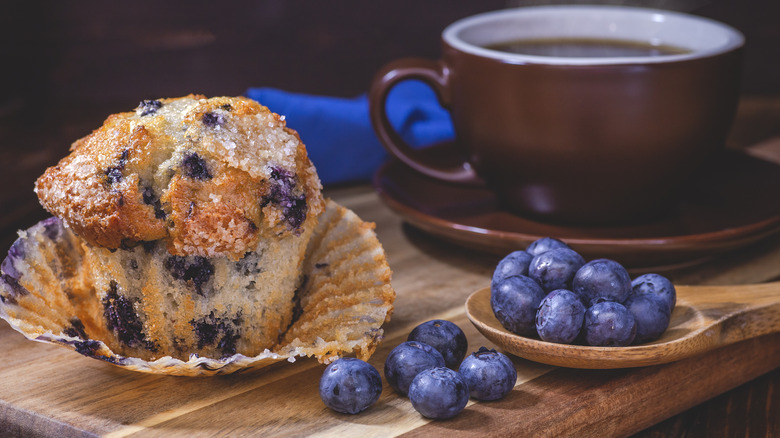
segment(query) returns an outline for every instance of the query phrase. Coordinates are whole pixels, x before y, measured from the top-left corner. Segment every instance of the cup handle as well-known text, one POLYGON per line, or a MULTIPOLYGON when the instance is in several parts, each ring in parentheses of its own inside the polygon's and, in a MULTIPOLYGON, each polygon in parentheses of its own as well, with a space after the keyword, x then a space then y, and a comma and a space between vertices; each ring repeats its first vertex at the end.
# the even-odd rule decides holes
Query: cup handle
POLYGON ((449 109, 448 77, 446 67, 440 62, 419 58, 407 58, 394 61, 387 65, 375 76, 370 89, 369 96, 371 121, 381 143, 389 152, 411 168, 423 174, 433 178, 449 182, 469 184, 481 184, 482 180, 477 175, 470 163, 464 161, 458 165, 450 167, 444 167, 426 163, 420 158, 420 154, 406 143, 391 124, 386 113, 386 103, 390 90, 401 81, 409 79, 415 79, 420 80, 429 85, 435 92, 440 103, 444 108, 449 109))

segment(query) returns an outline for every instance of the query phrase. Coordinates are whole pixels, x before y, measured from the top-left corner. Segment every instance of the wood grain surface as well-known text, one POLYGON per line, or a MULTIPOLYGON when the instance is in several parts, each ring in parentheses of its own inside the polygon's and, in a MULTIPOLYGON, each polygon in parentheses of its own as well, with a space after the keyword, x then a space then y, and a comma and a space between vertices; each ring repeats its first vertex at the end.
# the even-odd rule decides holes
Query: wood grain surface
MULTIPOLYGON (((129 372, 57 346, 28 341, 0 321, 0 436, 343 436, 624 436, 634 434, 641 436, 780 436, 780 402, 777 389, 780 361, 780 334, 764 336, 691 358, 659 366, 611 370, 584 370, 552 367, 513 357, 519 375, 517 386, 504 401, 471 404, 456 419, 441 422, 426 420, 414 411, 410 403, 386 386, 378 403, 361 415, 352 416, 333 413, 320 402, 316 387, 324 366, 308 359, 214 378, 176 378, 129 372)), ((468 322, 463 308, 467 295, 487 285, 498 257, 470 251, 434 238, 403 224, 378 198, 368 186, 329 188, 326 194, 358 213, 363 219, 375 222, 394 272, 393 284, 398 293, 393 319, 386 327, 387 338, 370 361, 381 371, 385 356, 419 323, 434 318, 446 318, 460 325, 469 337, 469 350, 492 345, 468 322)), ((667 273, 677 284, 712 285, 758 283, 780 278, 780 237, 775 236, 738 252, 720 256, 703 264, 667 273)), ((12 239, 15 223, 32 224, 40 208, 11 192, 4 199, 19 199, 18 204, 4 203, 10 210, 3 239, 12 239)), ((763 158, 780 160, 780 143, 767 135, 756 140, 763 158)), ((737 123, 737 134, 743 126, 747 137, 760 131, 777 134, 776 125, 758 124, 751 129, 737 123)), ((756 120, 765 120, 767 105, 751 102, 740 111, 757 113, 756 120)), ((46 161, 40 157, 20 164, 28 165, 46 161)), ((770 101, 770 110, 777 114, 777 104, 770 101)))
MULTIPOLYGON (((172 378, 128 372, 60 347, 28 341, 5 325, 0 328, 0 351, 4 351, 4 365, 0 371, 0 426, 12 431, 53 436, 229 436, 243 434, 262 436, 393 436, 405 433, 439 436, 452 434, 475 435, 493 434, 602 436, 631 434, 770 371, 780 365, 780 335, 756 339, 687 360, 666 365, 625 370, 594 371, 556 368, 514 358, 519 374, 517 387, 504 401, 472 404, 453 421, 431 422, 415 412, 410 403, 386 386, 378 403, 362 415, 350 416, 330 412, 319 399, 317 385, 324 366, 308 359, 215 378, 172 378)), ((376 225, 395 272, 394 285, 398 292, 397 309, 387 329, 387 338, 371 361, 381 371, 385 357, 393 347, 405 339, 414 324, 433 318, 447 318, 465 329, 472 350, 491 345, 466 319, 463 304, 467 295, 487 283, 495 259, 439 242, 402 225, 366 187, 333 190, 330 195, 376 225)))

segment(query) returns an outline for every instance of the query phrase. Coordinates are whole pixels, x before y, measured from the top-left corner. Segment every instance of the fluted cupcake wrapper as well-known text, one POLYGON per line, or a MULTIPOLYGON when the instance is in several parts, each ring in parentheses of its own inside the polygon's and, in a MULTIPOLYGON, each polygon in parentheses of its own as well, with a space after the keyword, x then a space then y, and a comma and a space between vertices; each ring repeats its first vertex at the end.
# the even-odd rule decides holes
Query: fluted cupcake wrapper
POLYGON ((370 357, 383 337, 382 324, 390 319, 395 293, 390 284, 391 272, 381 245, 373 231, 373 224, 363 222, 351 211, 329 200, 307 249, 303 270, 306 281, 298 293, 299 314, 283 336, 280 344, 255 356, 236 354, 220 358, 202 357, 192 353, 187 361, 167 356, 153 361, 116 354, 109 346, 115 343, 115 339, 97 339, 93 338, 114 335, 110 332, 88 338, 83 323, 97 317, 101 311, 100 300, 91 291, 88 270, 79 269, 78 239, 58 218, 49 218, 22 232, 0 267, 0 317, 29 339, 66 346, 83 355, 104 361, 129 370, 168 375, 195 376, 225 374, 249 367, 260 367, 286 360, 291 362, 300 357, 316 357, 320 362, 328 363, 341 356, 353 354, 363 359, 370 357))

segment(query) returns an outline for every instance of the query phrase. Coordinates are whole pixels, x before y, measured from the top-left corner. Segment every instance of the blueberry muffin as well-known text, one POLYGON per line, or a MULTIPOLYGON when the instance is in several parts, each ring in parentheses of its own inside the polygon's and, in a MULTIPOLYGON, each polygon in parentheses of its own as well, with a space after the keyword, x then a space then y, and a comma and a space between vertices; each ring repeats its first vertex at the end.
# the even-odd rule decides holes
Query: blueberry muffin
MULTIPOLYGON (((292 301, 293 317, 280 342, 273 347, 250 357, 243 354, 223 355, 235 350, 250 354, 253 319, 240 316, 227 317, 218 312, 204 312, 200 318, 168 312, 172 322, 178 318, 184 328, 181 338, 156 337, 154 310, 135 295, 124 292, 121 285, 141 284, 139 270, 149 273, 157 269, 171 269, 164 265, 170 254, 161 252, 162 242, 142 249, 163 257, 147 257, 130 249, 102 253, 79 237, 57 217, 48 218, 23 231, 0 266, 0 317, 29 339, 66 346, 83 355, 113 364, 129 370, 168 375, 198 376, 230 373, 250 366, 259 367, 285 360, 294 361, 297 357, 314 356, 321 362, 328 363, 343 355, 353 354, 367 361, 384 336, 382 326, 391 316, 395 294, 390 284, 392 274, 381 246, 373 230, 374 224, 364 222, 352 211, 328 200, 307 247, 303 263, 303 280, 292 301), (111 275, 103 275, 104 266, 93 259, 117 254, 120 258, 107 261, 118 271, 111 275), (161 355, 170 348, 174 357, 161 355), (186 348, 194 348, 188 358, 186 348)), ((214 287, 217 274, 192 283, 188 291, 196 297, 214 287)), ((146 283, 168 288, 157 294, 147 289, 153 300, 173 292, 162 283, 168 278, 164 275, 146 283)), ((232 268, 237 277, 252 277, 245 264, 227 264, 221 268, 232 268)), ((189 272, 193 277, 200 271, 185 263, 173 269, 177 272, 189 272)), ((266 317, 271 310, 258 296, 258 306, 265 307, 266 317)), ((226 293, 225 298, 233 308, 233 298, 226 293)))
POLYGON ((74 143, 70 154, 39 177, 35 188, 42 205, 56 217, 49 225, 52 233, 66 233, 75 255, 83 281, 69 281, 63 287, 74 289, 70 295, 96 296, 91 309, 81 314, 79 324, 87 338, 104 337, 106 345, 118 354, 151 360, 165 356, 183 359, 196 355, 218 358, 239 353, 250 357, 277 345, 294 319, 296 292, 304 285, 303 262, 309 242, 325 206, 318 177, 296 132, 286 127, 283 118, 254 101, 244 98, 207 98, 192 95, 180 98, 143 101, 134 112, 111 115, 98 130, 74 143))

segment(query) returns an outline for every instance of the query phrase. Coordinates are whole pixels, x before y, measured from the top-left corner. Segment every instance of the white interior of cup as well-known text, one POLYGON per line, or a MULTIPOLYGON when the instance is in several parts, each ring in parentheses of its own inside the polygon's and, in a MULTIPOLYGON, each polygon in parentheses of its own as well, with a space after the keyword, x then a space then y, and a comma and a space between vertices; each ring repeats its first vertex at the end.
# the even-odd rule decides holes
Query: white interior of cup
POLYGON ((442 37, 452 47, 465 52, 513 63, 530 63, 576 65, 588 65, 634 63, 658 63, 706 57, 729 51, 744 44, 744 37, 739 31, 725 24, 705 18, 676 12, 632 7, 591 5, 587 6, 550 6, 528 7, 495 11, 466 18, 453 23, 444 30, 442 37), (547 39, 551 38, 614 39, 648 43, 654 45, 667 45, 690 50, 688 53, 638 57, 560 57, 517 54, 487 49, 483 46, 527 39, 547 39))

